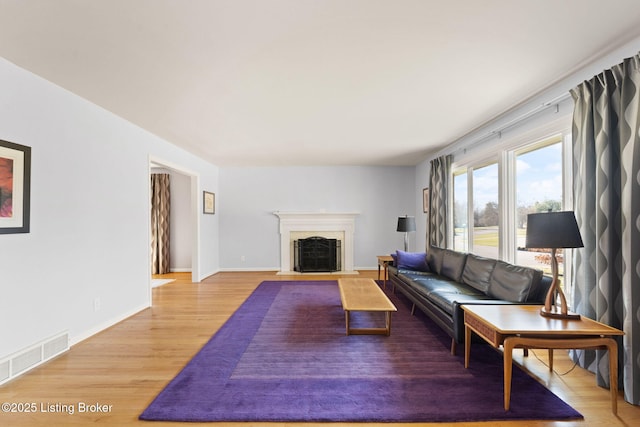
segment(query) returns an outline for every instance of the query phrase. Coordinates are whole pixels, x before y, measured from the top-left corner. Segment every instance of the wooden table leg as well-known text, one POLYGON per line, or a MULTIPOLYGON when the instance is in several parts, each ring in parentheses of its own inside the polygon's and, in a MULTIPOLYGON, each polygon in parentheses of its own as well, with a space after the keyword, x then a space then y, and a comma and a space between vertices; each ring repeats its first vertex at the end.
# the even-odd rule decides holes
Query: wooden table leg
POLYGON ((471 337, 472 332, 469 326, 465 325, 465 368, 468 368, 469 364, 470 355, 471 337))
MULTIPOLYGON (((561 340, 538 338, 529 338, 513 336, 505 339, 503 343, 504 373, 504 404, 505 410, 509 410, 510 401, 512 370, 512 354, 513 348, 519 346, 531 348, 545 348, 549 350, 549 355, 552 360, 553 357, 553 349, 601 349, 605 348, 609 351, 610 391, 612 410, 613 414, 617 414, 618 379, 618 351, 617 342, 612 338, 603 337, 561 340)), ((549 365, 553 366, 551 360, 549 365)))
POLYGON ((503 359, 504 400, 504 407, 505 411, 508 411, 510 407, 511 379, 512 379, 512 351, 516 344, 516 340, 515 337, 509 337, 504 340, 503 347, 503 359))
POLYGON ((617 379, 618 381, 618 348, 617 343, 614 339, 610 338, 603 338, 604 343, 608 349, 610 376, 610 387, 612 410, 613 414, 617 414, 617 408, 618 386, 617 379))
POLYGON ((388 264, 386 261, 384 264, 384 288, 386 291, 386 286, 388 279, 388 264))
POLYGON ((345 310, 345 315, 346 331, 346 335, 350 335, 350 312, 349 310, 345 310))
POLYGON ((386 335, 389 336, 390 336, 391 324, 391 312, 387 311, 386 314, 386 335))

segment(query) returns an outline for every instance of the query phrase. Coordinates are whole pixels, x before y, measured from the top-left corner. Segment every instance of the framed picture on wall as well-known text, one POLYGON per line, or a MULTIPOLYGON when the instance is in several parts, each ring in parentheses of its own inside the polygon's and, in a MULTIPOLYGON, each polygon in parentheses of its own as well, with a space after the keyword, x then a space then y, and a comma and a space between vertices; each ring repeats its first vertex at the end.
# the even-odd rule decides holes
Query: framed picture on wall
POLYGON ((31 148, 26 146, 0 140, 0 234, 29 233, 30 215, 30 186, 31 164, 31 148))
POLYGON ((215 193, 204 191, 203 194, 203 213, 206 214, 215 214, 215 193))
POLYGON ((428 187, 423 189, 423 211, 424 213, 428 213, 429 211, 429 189, 428 187))

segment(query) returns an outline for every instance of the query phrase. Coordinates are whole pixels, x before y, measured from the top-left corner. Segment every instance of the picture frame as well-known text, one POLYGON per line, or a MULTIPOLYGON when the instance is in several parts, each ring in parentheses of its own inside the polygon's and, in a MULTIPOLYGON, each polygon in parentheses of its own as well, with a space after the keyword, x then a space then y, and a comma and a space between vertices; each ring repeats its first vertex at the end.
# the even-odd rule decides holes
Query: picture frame
POLYGON ((429 188, 427 187, 423 189, 423 211, 424 213, 428 213, 429 211, 429 188))
POLYGON ((209 192, 207 191, 203 191, 203 213, 206 214, 215 214, 215 193, 209 192))
POLYGON ((30 233, 30 194, 31 172, 31 147, 25 146, 0 139, 0 234, 30 233))

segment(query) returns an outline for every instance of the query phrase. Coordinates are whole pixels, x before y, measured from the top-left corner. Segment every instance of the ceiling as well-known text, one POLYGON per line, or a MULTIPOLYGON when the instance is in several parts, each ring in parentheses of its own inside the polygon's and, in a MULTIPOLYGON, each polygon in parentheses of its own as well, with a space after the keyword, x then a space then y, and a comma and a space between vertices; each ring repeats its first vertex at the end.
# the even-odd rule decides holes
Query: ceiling
POLYGON ((640 2, 633 0, 360 0, 0 0, 0 56, 219 166, 294 165, 415 165, 431 153, 467 134, 607 52, 640 35, 640 2))

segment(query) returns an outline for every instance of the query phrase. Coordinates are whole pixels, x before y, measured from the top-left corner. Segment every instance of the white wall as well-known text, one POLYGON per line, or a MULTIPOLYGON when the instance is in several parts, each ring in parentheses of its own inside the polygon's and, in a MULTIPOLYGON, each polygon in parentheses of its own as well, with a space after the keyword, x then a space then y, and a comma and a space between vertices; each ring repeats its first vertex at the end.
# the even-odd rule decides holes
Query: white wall
MULTIPOLYGON (((402 233, 396 232, 397 218, 402 215, 413 215, 415 211, 414 191, 414 167, 381 167, 337 166, 333 167, 270 167, 248 168, 220 168, 220 216, 221 264, 224 270, 278 270, 280 265, 279 222, 273 211, 348 212, 359 212, 356 222, 354 241, 355 251, 354 262, 355 268, 373 268, 377 266, 376 256, 390 253, 403 247, 404 238, 402 233)), ((415 248, 415 233, 411 233, 411 248, 415 248)))
MULTIPOLYGON (((0 139, 32 147, 31 204, 31 233, 0 235, 0 324, 3 330, 0 339, 0 358, 67 329, 73 344, 148 306, 150 301, 149 230, 149 158, 171 159, 171 163, 192 171, 201 189, 218 192, 218 168, 166 142, 96 106, 0 58, 0 139), (95 299, 100 299, 100 310, 94 310, 95 299)), ((219 271, 217 239, 208 237, 199 240, 199 274, 203 276, 219 271)), ((218 216, 199 217, 197 222, 204 236, 217 236, 218 216)))
POLYGON ((192 236, 190 231, 192 218, 190 208, 191 198, 190 189, 190 181, 189 177, 171 170, 170 175, 171 207, 170 240, 170 270, 174 272, 177 271, 191 271, 192 251, 192 236))

